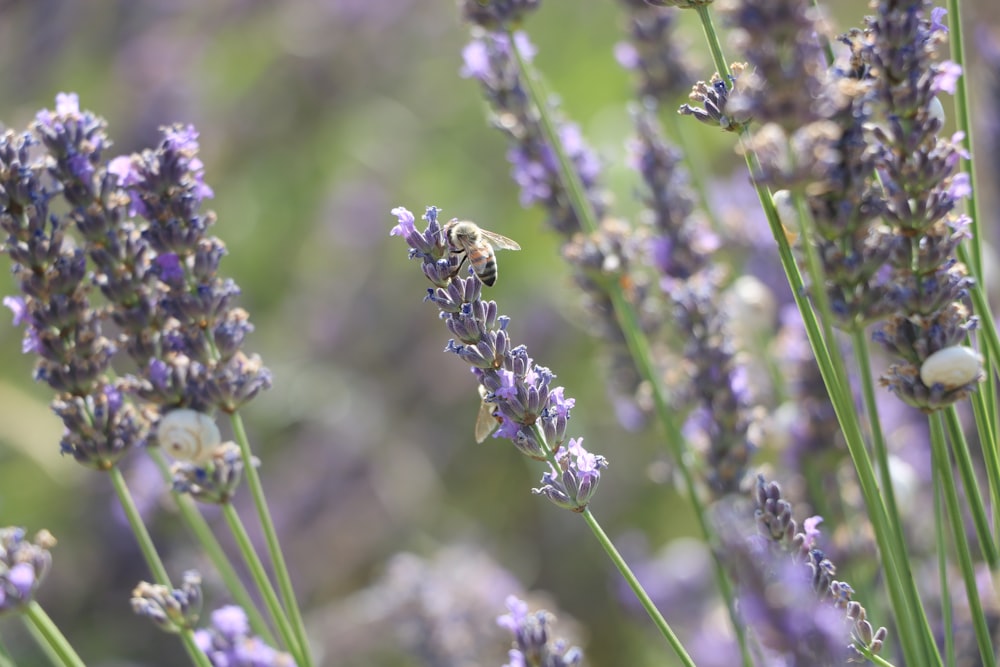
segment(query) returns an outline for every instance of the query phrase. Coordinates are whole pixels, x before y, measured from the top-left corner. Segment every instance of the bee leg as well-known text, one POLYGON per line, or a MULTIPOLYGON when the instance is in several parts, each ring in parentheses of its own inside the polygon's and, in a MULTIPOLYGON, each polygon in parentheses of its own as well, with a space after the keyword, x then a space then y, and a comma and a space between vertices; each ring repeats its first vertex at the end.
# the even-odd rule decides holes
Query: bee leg
POLYGON ((456 251, 454 250, 450 252, 452 256, 459 256, 460 260, 455 267, 451 276, 454 277, 459 275, 467 259, 467 253, 463 250, 456 251))

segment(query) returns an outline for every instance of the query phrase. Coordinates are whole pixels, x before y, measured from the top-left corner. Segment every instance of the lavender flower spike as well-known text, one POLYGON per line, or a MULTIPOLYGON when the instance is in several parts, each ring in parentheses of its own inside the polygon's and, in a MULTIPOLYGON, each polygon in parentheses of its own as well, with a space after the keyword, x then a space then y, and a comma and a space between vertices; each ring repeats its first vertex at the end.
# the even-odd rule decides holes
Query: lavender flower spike
POLYGON ((498 617, 497 621, 500 626, 510 631, 514 636, 514 646, 509 653, 510 662, 503 667, 526 667, 530 665, 543 665, 547 667, 569 667, 580 664, 583 659, 583 652, 578 647, 569 647, 563 639, 550 639, 548 627, 555 618, 544 609, 529 615, 527 603, 514 596, 509 596, 505 602, 510 613, 498 617))
POLYGON ((592 454, 583 448, 582 439, 571 439, 567 447, 555 455, 561 470, 545 472, 542 479, 545 486, 532 490, 534 494, 544 495, 560 507, 581 513, 587 506, 595 491, 600 478, 600 470, 607 467, 607 460, 602 456, 592 454))
POLYGON ((416 230, 414 215, 402 206, 391 210, 399 221, 389 234, 402 237, 410 247, 410 257, 421 259, 423 273, 435 287, 428 288, 425 300, 436 304, 448 329, 455 337, 448 341, 445 351, 455 354, 469 365, 485 392, 484 400, 495 406, 493 414, 501 424, 492 437, 510 439, 518 450, 533 459, 547 461, 552 468, 543 478, 541 492, 561 506, 582 512, 593 495, 606 460, 585 451, 578 440, 571 440, 566 448, 567 427, 574 400, 565 396, 563 387, 552 386, 555 375, 547 368, 535 364, 524 345, 514 347, 508 332, 509 318, 499 314, 496 302, 482 300, 482 282, 473 275, 465 279, 454 275, 457 267, 447 240, 437 219, 438 208, 427 207, 424 219, 429 223, 423 232, 416 230))
POLYGON ((32 541, 25 539, 25 529, 13 527, 0 528, 0 615, 21 609, 32 600, 35 592, 51 567, 51 556, 49 551, 56 543, 55 538, 47 531, 43 530, 38 532, 32 541))
POLYGON ((259 637, 250 635, 250 628, 246 614, 240 607, 231 605, 219 608, 211 614, 211 628, 196 631, 194 636, 197 646, 208 656, 213 667, 296 667, 292 657, 269 646, 259 637))
POLYGON ((201 577, 197 571, 192 570, 184 573, 182 586, 175 590, 163 585, 140 582, 132 592, 131 606, 137 615, 147 617, 165 632, 176 633, 193 629, 198 620, 202 608, 201 577))

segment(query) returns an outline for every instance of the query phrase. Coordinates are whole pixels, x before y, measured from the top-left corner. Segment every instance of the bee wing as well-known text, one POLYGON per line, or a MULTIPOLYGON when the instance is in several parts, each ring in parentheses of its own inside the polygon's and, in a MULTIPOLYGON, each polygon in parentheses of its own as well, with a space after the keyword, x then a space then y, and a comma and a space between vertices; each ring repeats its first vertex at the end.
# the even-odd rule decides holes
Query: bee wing
POLYGON ((516 242, 509 238, 491 231, 481 229, 480 232, 490 243, 497 250, 503 249, 510 250, 521 250, 520 245, 516 242))
POLYGON ((475 427, 475 438, 477 443, 483 443, 495 429, 499 423, 497 418, 493 414, 495 408, 494 404, 489 402, 484 399, 481 403, 477 416, 475 427))

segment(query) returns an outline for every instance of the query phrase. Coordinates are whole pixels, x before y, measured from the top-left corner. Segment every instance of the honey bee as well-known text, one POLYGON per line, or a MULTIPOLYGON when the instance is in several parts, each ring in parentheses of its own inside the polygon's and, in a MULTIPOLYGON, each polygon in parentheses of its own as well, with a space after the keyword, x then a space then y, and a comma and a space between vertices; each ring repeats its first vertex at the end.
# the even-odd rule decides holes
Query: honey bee
POLYGON ((477 443, 483 443, 502 421, 501 417, 493 415, 497 408, 496 404, 487 400, 488 391, 480 384, 478 388, 481 398, 481 402, 476 421, 475 428, 475 438, 477 443))
POLYGON ((467 258, 474 272, 484 285, 493 286, 497 279, 497 265, 495 251, 500 249, 521 250, 519 244, 504 236, 481 228, 471 221, 453 219, 443 226, 443 231, 453 254, 465 255, 459 265, 459 269, 467 258))

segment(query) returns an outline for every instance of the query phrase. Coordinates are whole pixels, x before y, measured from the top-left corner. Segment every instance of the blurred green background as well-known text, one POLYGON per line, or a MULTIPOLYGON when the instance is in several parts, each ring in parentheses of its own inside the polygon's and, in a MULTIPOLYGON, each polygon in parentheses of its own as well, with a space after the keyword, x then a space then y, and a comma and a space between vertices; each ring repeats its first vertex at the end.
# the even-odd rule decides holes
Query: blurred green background
MULTIPOLYGON (((107 118, 117 155, 156 144, 158 126, 174 122, 195 123, 219 221, 214 231, 230 249, 222 268, 243 288, 242 302, 257 327, 248 344, 274 372, 274 387, 244 411, 299 594, 325 665, 501 665, 509 642, 493 624, 504 596, 518 586, 551 594, 542 600, 588 650, 591 664, 673 664, 647 622, 620 603, 617 576, 581 521, 530 493, 542 471, 501 442, 473 443, 472 432, 479 398, 466 366, 442 351, 448 338, 434 307, 421 301, 426 288, 416 263, 407 262, 405 243, 388 237, 394 205, 420 213, 430 203, 518 240, 525 251, 501 255, 499 285, 488 293, 512 319, 511 333, 577 400, 570 431, 611 461, 593 508, 613 537, 654 550, 695 530, 687 508, 672 489, 665 451, 656 433, 630 434, 619 426, 606 395, 601 349, 540 211, 520 209, 500 134, 488 127, 477 83, 458 76, 467 32, 453 3, 407 0, 82 2, 42 0, 0 5, 0 121, 19 130, 60 91, 78 92, 82 106, 107 118), (463 659, 442 657, 417 620, 437 609, 443 624, 479 623, 463 659)), ((60 541, 40 600, 89 665, 183 665, 181 646, 129 612, 128 593, 147 573, 104 477, 58 456, 59 425, 48 409, 49 391, 31 381, 32 359, 20 354, 20 331, 7 324, 0 328, 0 524, 50 529, 60 541)), ((605 163, 605 183, 614 193, 616 215, 635 216, 637 180, 623 164, 632 82, 611 55, 623 35, 623 16, 616 3, 549 0, 525 25, 540 51, 536 63, 605 163)), ((206 577, 207 610, 229 601, 178 520, 139 450, 126 465, 172 575, 197 566, 206 577)), ((718 177, 719 197, 745 180, 728 138, 690 120, 682 125, 718 177)), ((16 618, 1 618, 0 635, 21 666, 46 664, 16 618)), ((681 33, 701 79, 711 74, 700 28, 686 15, 681 33)), ((859 24, 865 2, 836 2, 837 27, 859 24)), ((992 21, 988 0, 969 15, 992 21)), ((250 525, 247 497, 239 507, 250 525)))

